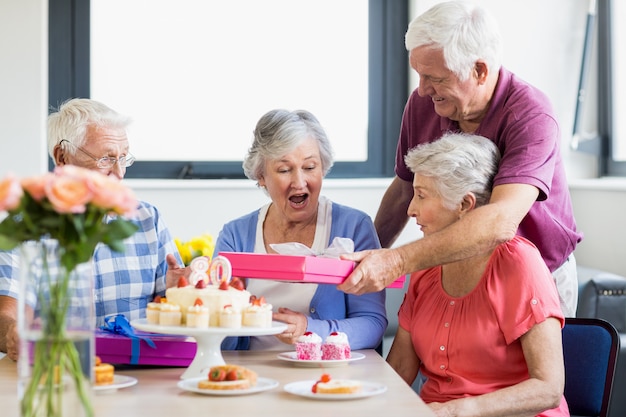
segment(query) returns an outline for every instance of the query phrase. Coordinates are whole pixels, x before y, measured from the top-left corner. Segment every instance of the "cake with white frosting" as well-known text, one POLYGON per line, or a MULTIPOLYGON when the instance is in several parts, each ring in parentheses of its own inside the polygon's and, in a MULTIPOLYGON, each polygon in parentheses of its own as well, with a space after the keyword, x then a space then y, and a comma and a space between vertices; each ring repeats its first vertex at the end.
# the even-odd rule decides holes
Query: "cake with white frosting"
POLYGON ((313 332, 306 332, 298 338, 295 344, 296 350, 296 355, 298 360, 322 360, 322 341, 321 337, 317 334, 313 332))
POLYGON ((321 347, 323 360, 343 360, 351 358, 351 350, 346 332, 332 332, 327 337, 321 347))

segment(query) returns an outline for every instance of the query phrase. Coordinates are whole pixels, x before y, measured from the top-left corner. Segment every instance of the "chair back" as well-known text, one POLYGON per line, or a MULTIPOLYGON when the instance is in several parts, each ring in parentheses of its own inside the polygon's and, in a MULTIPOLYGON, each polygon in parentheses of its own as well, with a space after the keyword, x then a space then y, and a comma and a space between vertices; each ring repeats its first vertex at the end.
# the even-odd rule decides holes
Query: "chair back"
POLYGON ((607 417, 620 342, 618 333, 614 326, 604 320, 596 318, 566 318, 562 333, 565 370, 565 398, 572 416, 586 416, 607 417))

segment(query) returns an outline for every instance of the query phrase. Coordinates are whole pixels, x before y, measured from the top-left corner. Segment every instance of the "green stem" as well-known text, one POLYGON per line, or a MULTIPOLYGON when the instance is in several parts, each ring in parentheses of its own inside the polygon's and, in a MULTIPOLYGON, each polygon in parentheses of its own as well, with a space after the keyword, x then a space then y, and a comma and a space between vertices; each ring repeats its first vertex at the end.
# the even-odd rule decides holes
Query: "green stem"
POLYGON ((64 404, 63 395, 66 388, 73 384, 86 416, 92 417, 94 413, 89 391, 89 369, 86 376, 82 369, 80 357, 74 340, 70 339, 66 331, 66 320, 72 295, 70 287, 71 272, 61 268, 57 280, 51 275, 45 245, 42 245, 41 259, 43 260, 41 286, 38 290, 38 302, 41 307, 42 333, 39 340, 34 341, 34 352, 30 378, 24 392, 21 402, 22 417, 64 417, 64 404), (45 296, 46 291, 50 296, 45 296))

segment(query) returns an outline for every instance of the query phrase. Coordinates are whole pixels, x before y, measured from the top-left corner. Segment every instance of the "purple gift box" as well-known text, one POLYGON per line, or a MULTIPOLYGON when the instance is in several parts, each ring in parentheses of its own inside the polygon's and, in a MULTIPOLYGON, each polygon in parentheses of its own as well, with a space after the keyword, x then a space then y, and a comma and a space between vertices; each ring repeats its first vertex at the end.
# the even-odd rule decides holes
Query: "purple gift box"
POLYGON ((100 357, 103 362, 115 364, 148 365, 156 365, 176 367, 188 367, 196 355, 196 340, 190 337, 177 335, 158 334, 135 331, 136 337, 130 337, 125 335, 113 333, 105 330, 97 329, 95 333, 95 345, 96 355, 100 357), (146 339, 151 340, 153 348, 146 339))

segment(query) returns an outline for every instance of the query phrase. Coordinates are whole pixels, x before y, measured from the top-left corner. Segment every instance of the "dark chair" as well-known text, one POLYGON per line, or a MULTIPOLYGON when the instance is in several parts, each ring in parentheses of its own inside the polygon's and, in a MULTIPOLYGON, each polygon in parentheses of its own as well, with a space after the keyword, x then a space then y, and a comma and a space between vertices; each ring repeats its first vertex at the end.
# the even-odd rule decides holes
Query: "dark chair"
MULTIPOLYGON (((616 372, 614 378, 614 392, 623 393, 626 388, 626 277, 598 270, 582 270, 589 277, 580 288, 578 308, 576 316, 582 318, 599 318, 610 322, 617 330, 620 336, 621 345, 618 356, 616 372)), ((609 417, 626 417, 626 395, 612 395, 609 417)))
POLYGON ((562 332, 565 369, 565 396, 572 416, 585 416, 604 417, 608 415, 615 371, 620 342, 619 336, 615 327, 605 320, 594 318, 567 318, 562 332))

